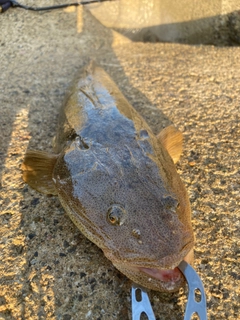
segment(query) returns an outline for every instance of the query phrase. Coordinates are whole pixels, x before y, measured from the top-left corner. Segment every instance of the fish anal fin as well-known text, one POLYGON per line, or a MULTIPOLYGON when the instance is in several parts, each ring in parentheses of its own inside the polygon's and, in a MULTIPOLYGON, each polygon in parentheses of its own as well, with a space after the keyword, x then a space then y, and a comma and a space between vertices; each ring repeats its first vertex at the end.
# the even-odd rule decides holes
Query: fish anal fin
POLYGON ((52 175, 55 164, 58 156, 56 155, 41 151, 29 150, 26 153, 22 166, 23 176, 23 180, 30 186, 41 193, 48 194, 56 195, 57 193, 52 179, 52 175))
POLYGON ((175 164, 179 159, 182 153, 183 143, 183 134, 172 125, 170 125, 162 130, 157 136, 157 137, 168 152, 172 159, 175 164))

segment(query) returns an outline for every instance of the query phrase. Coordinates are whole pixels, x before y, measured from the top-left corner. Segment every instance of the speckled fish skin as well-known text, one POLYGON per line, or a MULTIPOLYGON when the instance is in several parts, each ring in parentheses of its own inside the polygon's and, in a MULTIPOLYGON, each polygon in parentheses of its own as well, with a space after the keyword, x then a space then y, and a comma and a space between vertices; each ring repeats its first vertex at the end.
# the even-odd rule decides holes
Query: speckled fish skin
POLYGON ((177 173, 172 159, 166 150, 139 114, 130 105, 104 70, 91 63, 74 83, 69 91, 67 98, 60 116, 58 129, 54 145, 55 152, 58 156, 53 169, 52 178, 56 191, 64 208, 71 219, 85 236, 101 248, 108 259, 122 272, 128 277, 140 285, 156 290, 169 292, 178 290, 184 283, 184 279, 182 275, 167 282, 143 272, 146 268, 155 271, 175 268, 193 248, 194 238, 191 223, 191 212, 187 193, 177 173))

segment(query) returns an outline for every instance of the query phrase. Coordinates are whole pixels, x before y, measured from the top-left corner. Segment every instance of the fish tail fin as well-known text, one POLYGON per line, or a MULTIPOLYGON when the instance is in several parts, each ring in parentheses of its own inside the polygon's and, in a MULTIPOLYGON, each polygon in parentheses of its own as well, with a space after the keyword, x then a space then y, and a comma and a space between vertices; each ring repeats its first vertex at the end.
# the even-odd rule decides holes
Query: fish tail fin
POLYGON ((157 137, 168 152, 171 157, 172 158, 174 163, 175 163, 179 160, 182 153, 183 137, 182 133, 178 130, 172 125, 170 125, 162 130, 158 135, 157 137))
POLYGON ((23 180, 30 186, 41 193, 47 194, 51 194, 56 195, 57 193, 52 179, 52 175, 55 164, 58 156, 41 151, 30 150, 27 151, 21 168, 23 172, 23 180))

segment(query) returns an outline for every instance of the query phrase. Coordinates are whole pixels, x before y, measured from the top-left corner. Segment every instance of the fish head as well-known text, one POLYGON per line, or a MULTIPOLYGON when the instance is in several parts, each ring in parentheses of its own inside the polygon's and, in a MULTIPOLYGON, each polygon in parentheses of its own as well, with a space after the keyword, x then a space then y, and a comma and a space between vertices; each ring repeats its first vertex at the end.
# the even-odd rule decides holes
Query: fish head
POLYGON ((78 136, 59 156, 53 172, 53 180, 61 202, 69 216, 85 236, 101 248, 108 259, 112 261, 113 265, 129 278, 142 286, 159 291, 171 292, 179 289, 184 284, 184 278, 177 266, 184 259, 191 263, 194 238, 190 218, 190 207, 186 191, 176 171, 172 160, 164 148, 155 152, 162 154, 155 158, 141 146, 132 143, 120 147, 112 148, 89 142, 78 136))

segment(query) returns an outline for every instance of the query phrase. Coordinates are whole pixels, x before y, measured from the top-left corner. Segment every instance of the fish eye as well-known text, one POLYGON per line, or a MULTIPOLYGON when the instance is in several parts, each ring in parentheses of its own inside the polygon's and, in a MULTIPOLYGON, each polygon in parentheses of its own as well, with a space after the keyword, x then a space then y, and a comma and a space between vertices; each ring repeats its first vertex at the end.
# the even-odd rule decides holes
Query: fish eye
POLYGON ((126 212, 121 206, 117 205, 112 205, 109 209, 107 213, 107 220, 110 224, 115 225, 122 225, 124 222, 126 218, 126 212))

